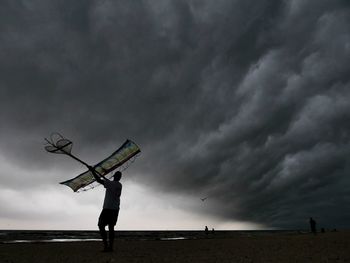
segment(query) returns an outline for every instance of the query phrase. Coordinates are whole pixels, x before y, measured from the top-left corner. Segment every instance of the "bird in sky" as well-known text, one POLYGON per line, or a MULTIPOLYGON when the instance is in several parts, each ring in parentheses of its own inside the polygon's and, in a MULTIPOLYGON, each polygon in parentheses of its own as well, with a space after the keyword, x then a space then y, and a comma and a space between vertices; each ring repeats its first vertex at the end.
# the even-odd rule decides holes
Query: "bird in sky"
POLYGON ((206 198, 200 198, 203 203, 208 197, 204 197, 206 198))

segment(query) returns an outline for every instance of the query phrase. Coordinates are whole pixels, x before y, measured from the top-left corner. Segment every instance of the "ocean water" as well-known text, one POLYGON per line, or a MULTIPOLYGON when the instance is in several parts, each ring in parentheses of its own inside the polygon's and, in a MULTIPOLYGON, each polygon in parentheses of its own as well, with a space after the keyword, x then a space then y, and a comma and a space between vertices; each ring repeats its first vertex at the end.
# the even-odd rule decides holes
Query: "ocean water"
MULTIPOLYGON (((207 234, 203 231, 120 231, 116 230, 116 239, 127 240, 161 240, 165 241, 176 240, 194 239, 207 238, 230 238, 236 236, 248 236, 267 235, 282 234, 280 233, 289 234, 293 234, 300 233, 300 231, 294 230, 277 230, 255 231, 221 231, 210 232, 207 234)), ((0 230, 0 243, 24 243, 47 242, 56 242, 101 241, 100 236, 98 231, 81 231, 37 230, 0 230)))

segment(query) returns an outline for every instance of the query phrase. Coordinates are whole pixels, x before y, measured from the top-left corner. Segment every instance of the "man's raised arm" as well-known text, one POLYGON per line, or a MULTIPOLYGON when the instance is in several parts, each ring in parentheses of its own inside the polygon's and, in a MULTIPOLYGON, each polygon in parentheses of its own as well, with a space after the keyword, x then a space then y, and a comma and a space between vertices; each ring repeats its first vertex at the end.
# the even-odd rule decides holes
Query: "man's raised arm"
POLYGON ((95 169, 91 166, 88 166, 89 169, 93 175, 97 182, 104 185, 104 180, 102 180, 100 176, 96 173, 95 169))

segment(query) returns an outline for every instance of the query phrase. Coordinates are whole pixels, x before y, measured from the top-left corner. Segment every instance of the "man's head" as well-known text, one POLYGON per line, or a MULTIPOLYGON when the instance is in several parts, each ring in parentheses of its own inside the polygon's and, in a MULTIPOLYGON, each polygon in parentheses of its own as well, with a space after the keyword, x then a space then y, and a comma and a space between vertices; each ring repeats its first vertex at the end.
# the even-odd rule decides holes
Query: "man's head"
POLYGON ((120 181, 121 177, 122 177, 122 173, 119 171, 118 171, 114 173, 114 181, 120 181))

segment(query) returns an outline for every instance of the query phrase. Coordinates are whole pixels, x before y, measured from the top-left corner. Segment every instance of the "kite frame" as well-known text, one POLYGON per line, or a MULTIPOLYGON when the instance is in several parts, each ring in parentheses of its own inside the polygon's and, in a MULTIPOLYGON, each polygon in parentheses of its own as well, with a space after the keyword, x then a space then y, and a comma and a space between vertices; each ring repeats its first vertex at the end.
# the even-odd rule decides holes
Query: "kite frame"
MULTIPOLYGON (((107 177, 106 175, 114 170, 124 171, 128 168, 130 164, 134 162, 139 153, 141 152, 139 146, 131 140, 127 139, 119 148, 107 157, 98 163, 92 166, 94 168, 98 166, 102 166, 100 165, 107 160, 112 156, 122 149, 127 144, 131 142, 137 146, 138 150, 131 155, 128 160, 123 160, 119 165, 118 167, 105 170, 105 175, 102 175, 99 173, 94 169, 99 175, 105 178, 110 178, 113 176, 111 175, 107 177)), ((86 191, 94 188, 100 185, 98 184, 92 185, 97 181, 93 181, 77 190, 74 192, 86 191)), ((65 185, 68 183, 74 180, 79 177, 86 172, 84 172, 73 178, 59 183, 65 185)))
MULTIPOLYGON (((72 154, 71 151, 72 147, 67 151, 64 150, 64 148, 70 145, 73 145, 73 142, 69 140, 64 137, 59 133, 56 132, 51 134, 50 139, 44 138, 48 146, 52 146, 55 150, 48 150, 45 146, 46 151, 53 153, 60 154, 64 154, 69 156, 85 166, 86 166, 89 170, 91 166, 99 176, 106 179, 112 177, 112 175, 107 176, 111 171, 116 170, 123 171, 129 167, 131 163, 133 163, 141 151, 138 145, 132 141, 128 139, 115 151, 110 155, 98 163, 92 166, 88 165, 88 164, 72 154), (137 147, 137 151, 133 152, 131 156, 127 159, 121 161, 117 167, 112 167, 107 170, 102 167, 103 162, 104 162, 114 155, 129 143, 133 144, 137 147), (57 146, 57 142, 63 139, 69 141, 62 146, 57 146), (95 167, 99 167, 103 169, 104 173, 104 175, 96 171, 95 167), (58 136, 55 140, 54 135, 58 136)), ((92 189, 100 185, 101 184, 96 184, 96 180, 83 186, 76 190, 72 189, 74 192, 78 192, 85 191, 92 189)), ((59 183, 67 186, 71 188, 67 183, 72 181, 79 177, 87 172, 84 172, 71 179, 59 183)))

